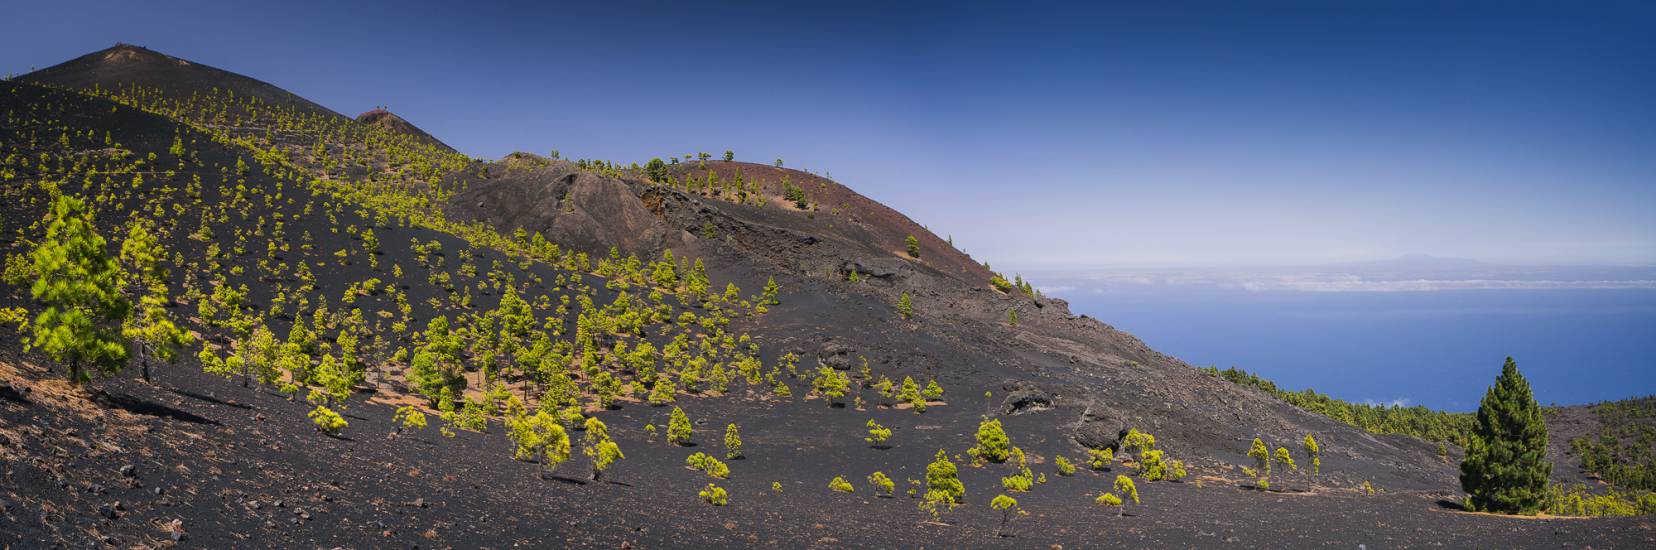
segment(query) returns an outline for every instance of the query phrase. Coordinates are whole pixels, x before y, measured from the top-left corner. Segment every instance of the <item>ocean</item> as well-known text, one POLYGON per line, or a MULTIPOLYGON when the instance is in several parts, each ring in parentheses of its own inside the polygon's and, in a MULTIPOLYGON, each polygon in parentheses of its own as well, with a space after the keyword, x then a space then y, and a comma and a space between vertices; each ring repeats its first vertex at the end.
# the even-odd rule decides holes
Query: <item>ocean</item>
POLYGON ((1253 290, 1232 285, 1080 283, 1052 289, 1046 293, 1069 300, 1073 313, 1090 315, 1140 337, 1152 347, 1197 366, 1238 367, 1261 375, 1290 390, 1309 388, 1349 401, 1423 406, 1453 411, 1474 411, 1508 355, 1514 358, 1542 404, 1578 404, 1656 394, 1656 288, 1541 288, 1366 292, 1253 290))

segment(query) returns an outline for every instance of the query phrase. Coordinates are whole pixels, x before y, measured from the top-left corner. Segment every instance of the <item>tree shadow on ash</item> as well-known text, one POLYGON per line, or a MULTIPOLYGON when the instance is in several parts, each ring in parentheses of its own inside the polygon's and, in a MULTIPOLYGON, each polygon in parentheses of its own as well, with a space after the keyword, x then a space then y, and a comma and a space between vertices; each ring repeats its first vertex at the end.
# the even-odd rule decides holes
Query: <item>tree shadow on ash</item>
POLYGON ((254 408, 250 405, 225 401, 216 397, 197 393, 191 391, 174 388, 170 388, 166 391, 179 395, 219 405, 245 410, 251 410, 254 408))
POLYGON ((188 412, 157 403, 147 401, 128 395, 117 395, 99 391, 91 400, 104 406, 124 410, 130 413, 140 415, 199 424, 218 426, 220 422, 188 412))
POLYGON ((0 400, 17 403, 24 406, 28 406, 32 405, 28 398, 14 389, 10 384, 0 385, 0 400))
POLYGON ((1439 499, 1434 503, 1441 508, 1458 511, 1467 511, 1464 503, 1448 499, 1439 499))
POLYGON ((559 475, 554 474, 549 476, 544 475, 540 476, 542 480, 556 481, 569 484, 580 485, 586 485, 591 481, 587 480, 559 475))

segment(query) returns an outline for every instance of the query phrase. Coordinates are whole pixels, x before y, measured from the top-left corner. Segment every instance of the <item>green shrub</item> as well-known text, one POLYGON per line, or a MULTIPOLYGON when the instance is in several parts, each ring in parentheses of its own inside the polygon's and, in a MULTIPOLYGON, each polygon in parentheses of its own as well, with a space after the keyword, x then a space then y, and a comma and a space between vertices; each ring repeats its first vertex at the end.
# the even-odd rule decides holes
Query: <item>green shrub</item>
POLYGON ((308 416, 319 431, 331 436, 338 436, 342 430, 348 426, 348 422, 336 412, 322 405, 319 405, 309 413, 308 416))
POLYGON ((849 482, 845 480, 843 476, 835 476, 829 483, 828 485, 830 489, 837 492, 852 493, 854 492, 854 488, 849 482))
POLYGON ((726 506, 728 503, 728 492, 723 488, 719 487, 712 483, 708 483, 705 488, 698 493, 701 499, 710 504, 717 506, 726 506))
POLYGON ((1059 475, 1064 476, 1070 476, 1074 474, 1076 470, 1076 466, 1065 457, 1061 456, 1057 456, 1054 461, 1055 466, 1059 475))
POLYGON ((1010 456, 1011 446, 1009 438, 1004 431, 999 420, 985 417, 981 421, 976 434, 977 444, 968 450, 968 454, 981 460, 996 463, 1004 463, 1010 456))
POLYGON ((727 427, 724 439, 724 443, 726 450, 726 456, 728 460, 734 460, 743 457, 742 444, 738 427, 735 423, 730 423, 727 427))
POLYGON ((864 440, 876 448, 883 448, 892 434, 892 430, 879 424, 875 420, 871 419, 867 422, 868 435, 864 440))
POLYGON ((1102 449, 1087 449, 1088 457, 1088 464, 1091 469, 1099 471, 1107 469, 1114 460, 1114 454, 1112 449, 1108 448, 1102 449))
POLYGON ((679 445, 686 445, 691 441, 693 434, 693 428, 687 416, 681 408, 675 407, 670 415, 668 426, 668 442, 679 445))
POLYGON ((870 486, 874 488, 876 494, 882 492, 889 497, 893 495, 895 486, 894 482, 882 472, 876 471, 867 478, 870 486))

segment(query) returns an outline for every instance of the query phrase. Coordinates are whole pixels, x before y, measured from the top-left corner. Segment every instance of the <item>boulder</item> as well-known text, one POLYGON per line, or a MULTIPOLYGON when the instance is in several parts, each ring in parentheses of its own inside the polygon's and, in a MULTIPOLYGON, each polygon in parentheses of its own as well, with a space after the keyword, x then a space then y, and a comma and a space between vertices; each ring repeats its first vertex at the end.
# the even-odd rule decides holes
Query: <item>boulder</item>
POLYGON ((1090 449, 1119 448, 1120 441, 1127 431, 1128 422, 1120 412, 1098 401, 1094 400, 1086 405, 1082 412, 1081 416, 1071 428, 1072 439, 1078 444, 1090 449))
POLYGON ((835 340, 827 340, 819 350, 817 356, 819 363, 837 370, 849 370, 852 366, 855 349, 835 340))
POLYGON ((1051 410, 1057 395, 1052 392, 1036 388, 1025 388, 1016 390, 1006 394, 1001 407, 1001 414, 1014 415, 1051 410))

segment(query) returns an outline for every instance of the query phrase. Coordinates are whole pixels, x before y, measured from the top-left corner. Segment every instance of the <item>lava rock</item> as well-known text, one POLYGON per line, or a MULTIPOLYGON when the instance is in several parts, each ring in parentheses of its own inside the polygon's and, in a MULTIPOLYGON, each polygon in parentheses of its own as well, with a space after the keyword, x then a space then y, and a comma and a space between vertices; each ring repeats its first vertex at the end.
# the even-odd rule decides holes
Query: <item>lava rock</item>
POLYGON ((1053 392, 1035 388, 1026 388, 1012 391, 1003 400, 1001 408, 1002 414, 1015 415, 1049 410, 1053 408, 1053 404, 1057 396, 1053 392))
POLYGON ((817 355, 819 363, 837 370, 849 370, 852 365, 852 356, 856 351, 852 348, 834 340, 829 340, 823 344, 817 355))
POLYGON ((1080 418, 1071 428, 1071 436, 1075 442, 1089 449, 1116 449, 1127 430, 1127 421, 1119 412, 1095 400, 1086 406, 1080 418))

